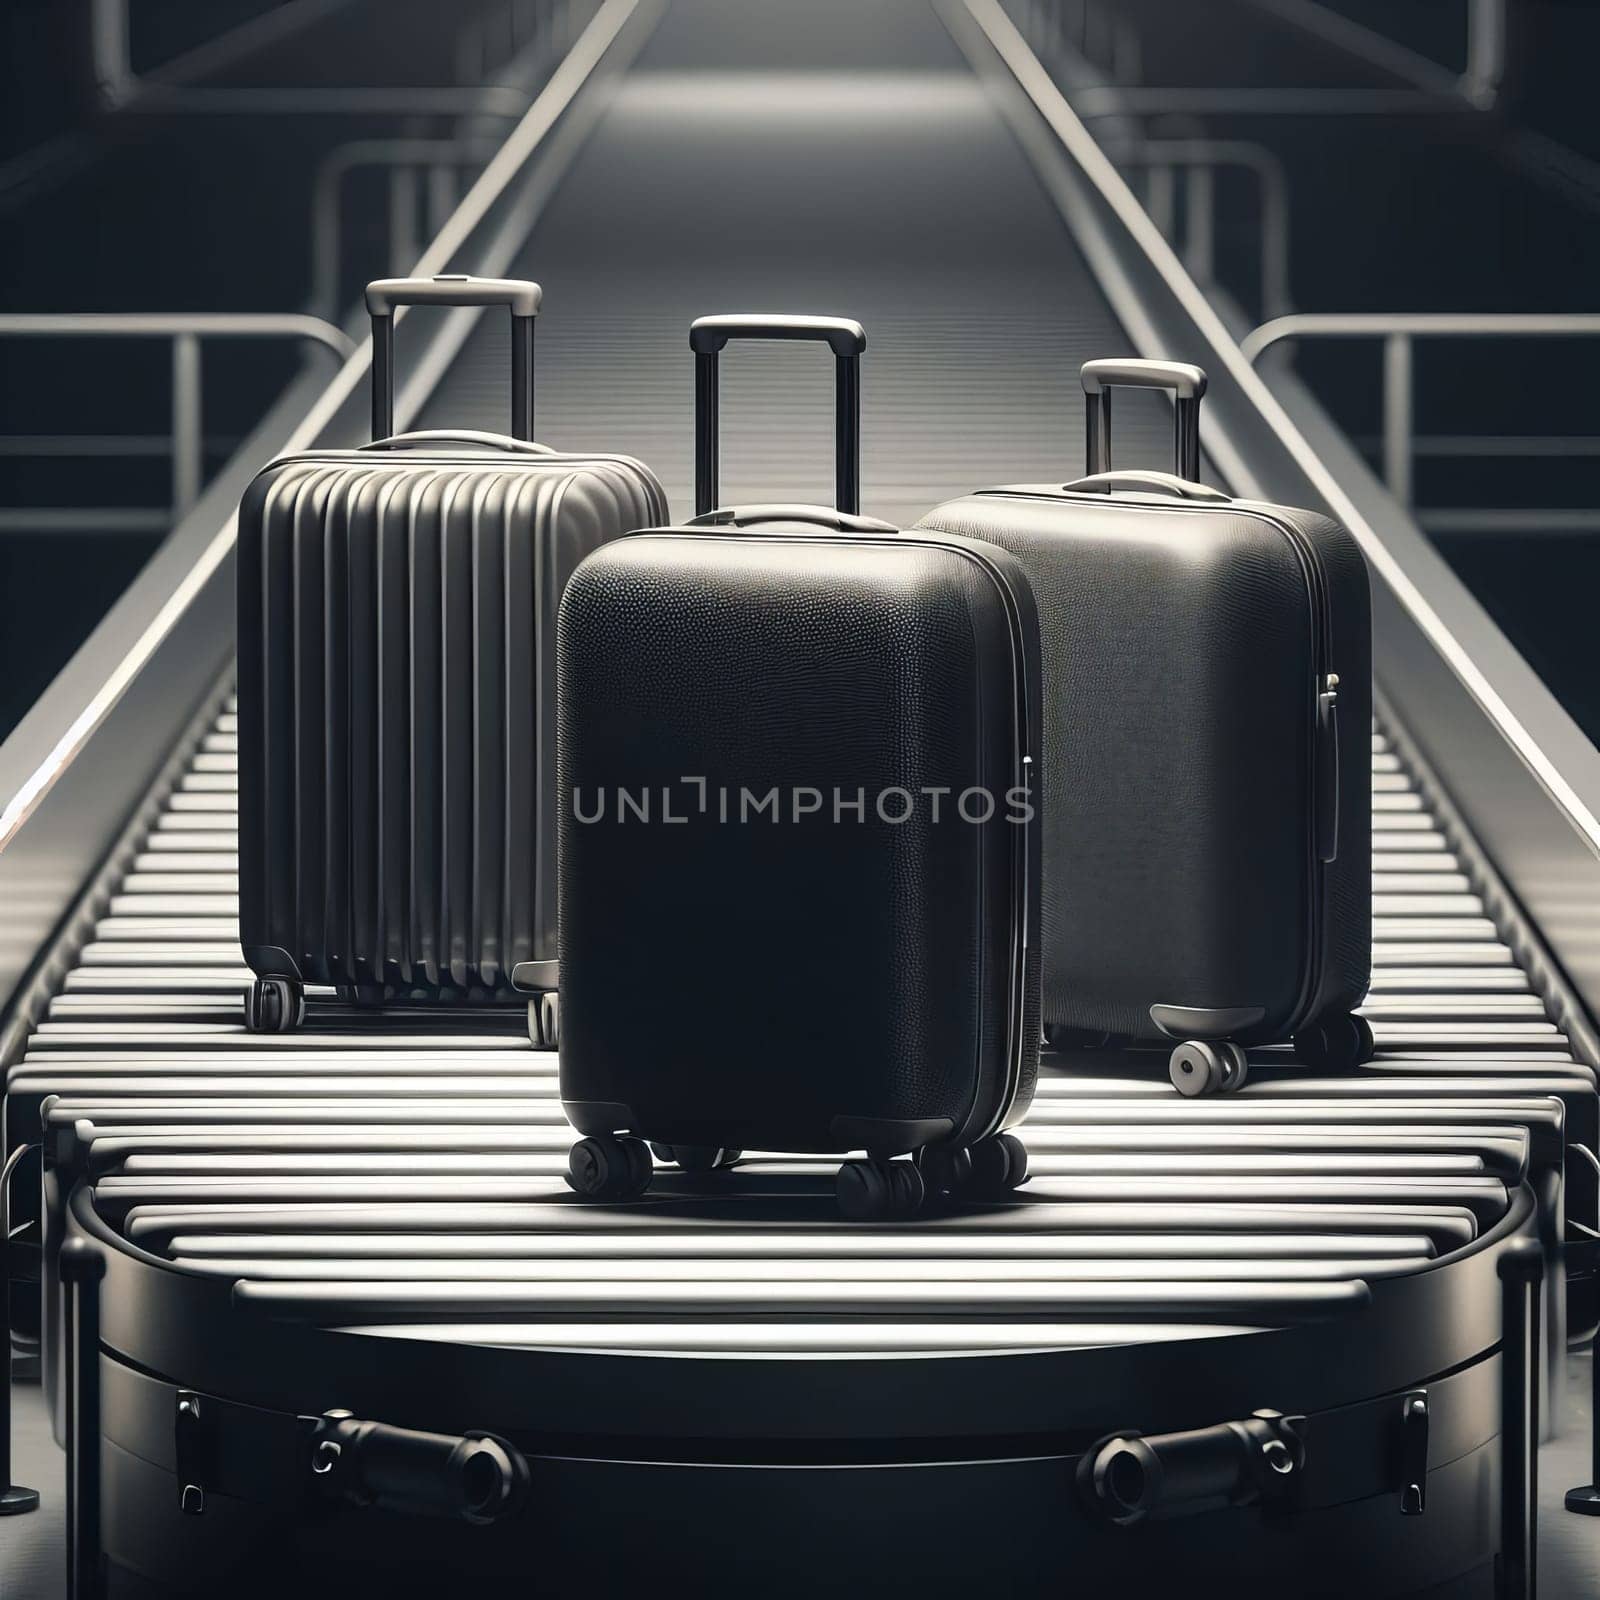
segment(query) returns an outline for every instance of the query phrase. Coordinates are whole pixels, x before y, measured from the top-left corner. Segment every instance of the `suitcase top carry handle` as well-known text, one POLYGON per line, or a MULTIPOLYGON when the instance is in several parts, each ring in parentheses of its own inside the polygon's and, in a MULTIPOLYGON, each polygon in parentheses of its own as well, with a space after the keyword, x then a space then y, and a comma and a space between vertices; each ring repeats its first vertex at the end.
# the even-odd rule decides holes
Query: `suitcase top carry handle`
POLYGON ((696 360, 696 417, 695 496, 697 517, 714 510, 718 499, 720 424, 718 354, 732 340, 803 340, 827 343, 836 357, 835 431, 836 507, 848 516, 860 512, 860 358, 867 340, 862 325, 850 319, 769 314, 728 314, 698 318, 690 328, 690 345, 696 360))
POLYGON ((900 532, 896 526, 878 518, 805 504, 766 503, 720 508, 697 515, 685 525, 691 527, 724 527, 739 528, 787 521, 819 526, 837 531, 880 535, 900 532))
POLYGON ((1086 473, 1094 477, 1111 469, 1110 434, 1112 389, 1119 387, 1151 388, 1174 391, 1175 399, 1175 431, 1174 470, 1178 478, 1191 481, 1198 478, 1200 469, 1199 406, 1208 384, 1205 372, 1197 366, 1182 363, 1128 358, 1090 361, 1081 368, 1080 379, 1089 404, 1086 410, 1086 473))
POLYGON ((365 297, 373 328, 372 427, 374 441, 393 435, 394 394, 393 313, 398 306, 426 304, 459 307, 506 305, 512 317, 512 437, 529 442, 533 439, 534 325, 542 300, 542 288, 532 281, 478 278, 462 275, 442 275, 428 279, 380 279, 368 284, 365 297))
POLYGON ((551 447, 531 441, 475 430, 453 429, 411 431, 374 440, 360 448, 369 451, 405 451, 464 445, 496 450, 517 455, 552 455, 556 453, 551 447))
POLYGON ((1113 470, 1073 481, 1063 485, 1065 492, 1118 494, 1123 493, 1162 494, 1181 499, 1214 503, 1227 503, 1232 498, 1221 490, 1167 473, 1135 470, 1113 470))

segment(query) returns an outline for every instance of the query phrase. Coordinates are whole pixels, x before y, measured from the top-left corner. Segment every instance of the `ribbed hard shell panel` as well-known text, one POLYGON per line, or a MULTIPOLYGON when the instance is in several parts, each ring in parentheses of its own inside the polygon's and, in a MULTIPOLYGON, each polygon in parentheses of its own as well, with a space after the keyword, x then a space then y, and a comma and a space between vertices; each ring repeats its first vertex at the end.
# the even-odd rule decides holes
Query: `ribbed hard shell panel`
POLYGON ((651 473, 628 459, 429 451, 426 456, 331 452, 273 463, 246 492, 240 522, 240 940, 255 971, 336 985, 360 999, 508 999, 515 963, 555 957, 554 615, 567 575, 599 543, 666 516, 665 496, 651 473))

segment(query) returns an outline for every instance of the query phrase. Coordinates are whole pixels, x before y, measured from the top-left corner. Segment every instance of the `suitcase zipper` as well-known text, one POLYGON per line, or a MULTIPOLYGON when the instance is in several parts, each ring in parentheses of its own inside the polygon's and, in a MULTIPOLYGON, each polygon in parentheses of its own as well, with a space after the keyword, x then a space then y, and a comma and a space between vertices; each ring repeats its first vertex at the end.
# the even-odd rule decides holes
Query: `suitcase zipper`
POLYGON ((1312 770, 1310 792, 1313 812, 1309 851, 1309 931, 1306 971, 1296 1010, 1295 1029, 1310 1021, 1316 995, 1320 992, 1324 975, 1327 866, 1336 857, 1338 837, 1338 674, 1332 670, 1332 614, 1325 571, 1314 541, 1290 521, 1253 502, 1234 502, 1232 506, 1281 531, 1297 553, 1312 597, 1313 647, 1313 689, 1311 709, 1312 770))
MULTIPOLYGON (((1020 1089, 1027 1044, 1022 1032, 1026 1014, 1027 949, 1031 938, 1029 880, 1032 816, 1015 829, 1012 850, 1012 967, 1008 1001, 1007 1038, 1007 1081, 981 1137, 991 1137, 1000 1131, 1020 1089)), ((986 572, 1004 602, 1012 651, 1014 690, 1013 778, 1027 791, 1030 813, 1034 796, 1034 773, 1026 651, 1020 606, 1008 580, 997 564, 966 540, 916 539, 965 556, 986 572)), ((963 1133, 963 1144, 975 1143, 970 1128, 963 1133)), ((895 542, 907 542, 903 534, 895 542)))

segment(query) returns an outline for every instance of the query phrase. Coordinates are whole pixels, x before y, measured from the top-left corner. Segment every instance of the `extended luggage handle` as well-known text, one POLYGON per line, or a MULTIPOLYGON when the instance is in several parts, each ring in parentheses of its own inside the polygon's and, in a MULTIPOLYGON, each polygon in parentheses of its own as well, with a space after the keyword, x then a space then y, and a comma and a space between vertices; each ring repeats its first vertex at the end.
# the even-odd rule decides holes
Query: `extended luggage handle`
POLYGON ((717 506, 719 470, 719 353, 732 340, 802 340, 828 343, 836 359, 835 420, 835 498, 837 510, 851 516, 860 512, 860 358, 867 340, 861 324, 845 318, 746 313, 700 317, 690 327, 690 345, 696 357, 695 466, 695 514, 702 517, 717 506))
POLYGON ((1174 394, 1174 470, 1177 477, 1187 481, 1197 480, 1200 471, 1199 406, 1207 387, 1206 373, 1196 365, 1173 362, 1126 358, 1096 360, 1083 364, 1079 377, 1089 402, 1086 412, 1086 473, 1092 477, 1111 471, 1111 391, 1117 387, 1171 390, 1174 394))
POLYGON ((375 442, 393 435, 394 399, 394 311, 398 306, 426 304, 459 307, 506 305, 512 316, 512 437, 531 443, 533 438, 534 361, 534 325, 542 300, 542 287, 528 280, 474 278, 464 274, 448 274, 425 279, 379 279, 368 284, 365 296, 373 331, 372 392, 372 431, 375 442))

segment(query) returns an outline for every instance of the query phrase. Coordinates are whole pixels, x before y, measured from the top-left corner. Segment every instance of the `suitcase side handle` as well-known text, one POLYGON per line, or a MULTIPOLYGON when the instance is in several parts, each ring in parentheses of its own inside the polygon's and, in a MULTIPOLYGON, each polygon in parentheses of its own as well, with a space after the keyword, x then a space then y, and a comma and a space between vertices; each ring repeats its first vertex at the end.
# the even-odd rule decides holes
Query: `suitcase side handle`
POLYGON ((718 357, 730 340, 801 340, 827 343, 835 355, 835 498, 837 510, 851 516, 860 512, 860 358, 867 340, 861 324, 845 318, 745 313, 700 317, 690 327, 690 346, 696 361, 695 446, 695 495, 697 517, 714 510, 718 499, 720 421, 718 357))
POLYGON ((1116 387, 1170 390, 1175 394, 1174 470, 1178 479, 1197 480, 1200 471, 1199 406, 1207 387, 1206 373, 1195 364, 1124 358, 1091 361, 1082 366, 1079 379, 1090 402, 1086 410, 1086 472, 1093 477, 1111 470, 1111 391, 1116 387))
POLYGON ((374 441, 393 435, 394 397, 394 311, 399 306, 424 304, 457 307, 506 305, 512 318, 512 437, 533 442, 534 325, 542 300, 542 287, 528 280, 475 278, 462 274, 449 274, 427 279, 379 279, 368 284, 365 296, 373 331, 372 389, 372 429, 374 441))

